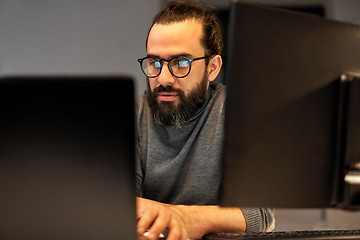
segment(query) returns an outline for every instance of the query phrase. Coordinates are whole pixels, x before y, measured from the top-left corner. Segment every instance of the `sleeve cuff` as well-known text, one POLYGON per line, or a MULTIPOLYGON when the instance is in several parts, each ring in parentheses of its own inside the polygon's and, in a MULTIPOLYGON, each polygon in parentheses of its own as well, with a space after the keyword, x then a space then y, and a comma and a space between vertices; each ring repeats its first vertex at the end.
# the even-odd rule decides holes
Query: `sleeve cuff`
POLYGON ((274 211, 273 209, 265 208, 241 208, 241 210, 244 216, 246 223, 246 231, 247 233, 256 232, 265 232, 269 230, 270 228, 274 223, 274 211))

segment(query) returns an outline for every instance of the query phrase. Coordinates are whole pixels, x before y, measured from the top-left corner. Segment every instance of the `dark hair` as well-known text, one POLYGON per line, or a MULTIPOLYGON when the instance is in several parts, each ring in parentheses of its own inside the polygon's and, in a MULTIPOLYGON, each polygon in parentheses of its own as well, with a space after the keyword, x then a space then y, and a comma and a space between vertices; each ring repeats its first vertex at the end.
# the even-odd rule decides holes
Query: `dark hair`
POLYGON ((201 42, 205 50, 206 55, 212 56, 222 54, 223 44, 221 29, 213 9, 205 5, 201 1, 187 0, 173 0, 168 3, 163 10, 154 17, 152 26, 150 27, 149 34, 152 27, 155 23, 163 24, 167 24, 185 21, 186 20, 198 20, 201 22, 203 29, 203 36, 201 42))

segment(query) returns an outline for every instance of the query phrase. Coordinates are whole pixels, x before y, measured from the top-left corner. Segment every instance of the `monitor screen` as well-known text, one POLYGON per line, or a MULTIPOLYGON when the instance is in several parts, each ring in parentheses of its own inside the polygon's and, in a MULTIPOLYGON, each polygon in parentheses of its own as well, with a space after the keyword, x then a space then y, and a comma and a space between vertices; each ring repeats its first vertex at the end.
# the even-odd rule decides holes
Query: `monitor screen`
POLYGON ((225 161, 222 202, 224 206, 265 207, 326 207, 337 206, 343 199, 344 189, 344 151, 343 147, 344 137, 342 126, 341 108, 342 84, 339 78, 343 73, 360 69, 360 27, 301 13, 261 5, 232 2, 231 7, 228 44, 226 82, 228 87, 226 126, 226 138, 224 148, 225 161))

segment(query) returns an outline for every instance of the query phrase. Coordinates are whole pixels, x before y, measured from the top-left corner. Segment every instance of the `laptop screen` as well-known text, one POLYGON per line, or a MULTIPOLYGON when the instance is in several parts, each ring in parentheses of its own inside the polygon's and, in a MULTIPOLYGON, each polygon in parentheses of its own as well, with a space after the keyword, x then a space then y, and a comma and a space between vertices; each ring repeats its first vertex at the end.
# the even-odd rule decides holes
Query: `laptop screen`
POLYGON ((127 77, 84 77, 58 76, 56 77, 11 77, 0 79, 0 100, 1 104, 0 133, 0 239, 136 239, 136 233, 134 170, 134 92, 133 81, 127 77))

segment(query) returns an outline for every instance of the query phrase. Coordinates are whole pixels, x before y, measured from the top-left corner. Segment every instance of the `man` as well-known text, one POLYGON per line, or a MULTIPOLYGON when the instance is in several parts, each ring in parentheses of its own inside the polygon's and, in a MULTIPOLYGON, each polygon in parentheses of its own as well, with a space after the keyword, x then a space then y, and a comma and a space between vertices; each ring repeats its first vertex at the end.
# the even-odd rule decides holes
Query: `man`
POLYGON ((143 72, 148 78, 148 93, 140 100, 137 111, 137 187, 138 233, 142 235, 146 232, 149 239, 157 239, 160 234, 169 231, 168 239, 200 238, 206 233, 226 231, 267 231, 273 222, 273 212, 269 209, 252 209, 224 208, 217 206, 221 179, 221 161, 224 132, 224 115, 225 87, 221 84, 213 84, 220 71, 222 64, 222 41, 219 25, 213 13, 200 3, 188 1, 172 1, 155 17, 147 39, 147 56, 139 60, 143 72))

